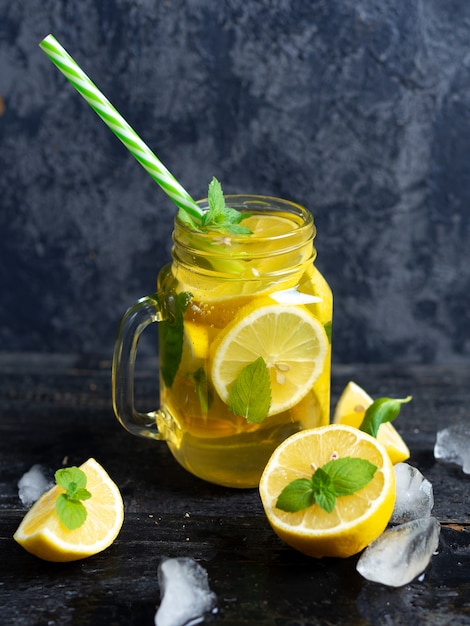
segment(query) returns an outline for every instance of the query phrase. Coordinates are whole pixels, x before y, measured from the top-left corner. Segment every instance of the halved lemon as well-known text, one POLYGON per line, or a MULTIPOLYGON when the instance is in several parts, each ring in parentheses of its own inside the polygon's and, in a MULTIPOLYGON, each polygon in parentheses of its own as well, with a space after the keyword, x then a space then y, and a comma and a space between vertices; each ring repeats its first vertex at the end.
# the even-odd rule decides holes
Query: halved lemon
POLYGON ((252 363, 261 356, 269 369, 272 399, 269 415, 277 414, 294 406, 306 395, 322 372, 328 349, 328 340, 323 326, 305 307, 274 304, 266 297, 254 301, 240 310, 234 321, 215 338, 211 351, 212 355, 211 376, 215 389, 223 401, 227 403, 231 386, 243 368, 252 363))
POLYGON ((27 551, 45 560, 59 562, 73 561, 93 555, 107 548, 115 539, 121 529, 124 517, 123 501, 118 488, 103 468, 91 457, 79 467, 87 476, 87 489, 93 496, 85 501, 87 517, 83 525, 74 530, 69 530, 61 521, 56 512, 55 506, 57 498, 65 490, 56 485, 40 497, 26 514, 14 535, 14 539, 27 551))
MULTIPOLYGON (((351 380, 346 386, 341 395, 336 406, 333 418, 333 423, 344 424, 359 428, 364 418, 367 408, 373 403, 373 399, 369 396, 365 390, 351 380)), ((410 450, 391 422, 384 422, 379 428, 377 435, 377 439, 384 446, 388 453, 393 464, 405 461, 410 457, 410 450)))
POLYGON ((354 428, 343 425, 331 425, 302 431, 291 436, 278 446, 268 462, 260 480, 259 492, 267 518, 276 534, 289 545, 307 555, 319 558, 327 556, 336 557, 348 557, 359 552, 380 535, 388 524, 395 502, 395 477, 392 464, 384 448, 375 438, 354 428), (294 513, 286 512, 276 507, 278 496, 285 487, 295 479, 304 478, 310 479, 314 471, 332 459, 339 457, 356 457, 368 460, 377 467, 373 479, 364 487, 354 494, 337 498, 333 511, 329 514, 316 503, 305 509, 294 513))

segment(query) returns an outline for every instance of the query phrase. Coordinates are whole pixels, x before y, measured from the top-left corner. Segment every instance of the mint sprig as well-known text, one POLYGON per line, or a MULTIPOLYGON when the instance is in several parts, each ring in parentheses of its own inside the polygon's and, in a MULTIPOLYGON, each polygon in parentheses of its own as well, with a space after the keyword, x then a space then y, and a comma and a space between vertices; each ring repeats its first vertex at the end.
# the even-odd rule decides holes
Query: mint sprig
POLYGON ((298 512, 316 504, 329 513, 333 511, 338 497, 351 495, 366 486, 372 479, 378 467, 365 459, 354 457, 343 457, 341 458, 333 459, 315 471, 310 479, 304 478, 297 479, 288 484, 280 493, 276 503, 276 507, 286 512, 298 512))
POLYGON ((252 231, 239 223, 248 215, 234 209, 226 206, 225 199, 221 185, 214 176, 208 187, 208 210, 204 213, 199 225, 189 214, 180 208, 178 215, 179 219, 194 231, 202 232, 214 230, 219 231, 223 231, 229 234, 238 235, 252 234, 252 231))
POLYGON ((226 206, 223 191, 221 185, 217 179, 213 177, 208 189, 208 200, 209 210, 203 215, 202 224, 203 228, 214 230, 223 230, 231 234, 252 234, 251 230, 239 224, 247 215, 235 209, 226 206))
POLYGON ((261 423, 267 416, 269 412, 271 401, 271 391, 269 371, 264 359, 260 356, 253 362, 242 369, 234 382, 229 394, 228 405, 231 411, 237 415, 243 417, 250 423, 261 423))
POLYGON ((92 497, 91 493, 86 489, 87 479, 86 474, 78 468, 74 466, 56 471, 55 476, 56 483, 65 490, 65 493, 61 493, 56 500, 56 511, 61 521, 70 531, 79 528, 85 521, 87 517, 87 512, 86 508, 81 501, 86 500, 92 497))
POLYGON ((376 438, 380 426, 384 423, 393 421, 398 415, 400 413, 401 405, 409 402, 412 400, 412 396, 408 396, 403 399, 397 399, 385 397, 375 400, 367 409, 363 420, 360 427, 360 430, 376 438))

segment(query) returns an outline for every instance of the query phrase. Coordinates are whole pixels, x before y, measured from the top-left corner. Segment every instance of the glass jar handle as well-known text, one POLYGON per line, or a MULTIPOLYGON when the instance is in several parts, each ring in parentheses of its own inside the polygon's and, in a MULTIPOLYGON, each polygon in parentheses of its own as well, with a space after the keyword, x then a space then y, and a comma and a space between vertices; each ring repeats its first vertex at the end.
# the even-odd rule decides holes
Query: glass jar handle
POLYGON ((135 364, 138 342, 145 328, 151 324, 162 320, 161 310, 157 293, 140 299, 128 309, 121 321, 114 350, 112 369, 112 388, 113 406, 116 417, 124 427, 132 434, 157 439, 164 439, 164 435, 157 426, 157 419, 162 412, 160 410, 144 413, 137 411, 134 402, 134 380, 135 364))

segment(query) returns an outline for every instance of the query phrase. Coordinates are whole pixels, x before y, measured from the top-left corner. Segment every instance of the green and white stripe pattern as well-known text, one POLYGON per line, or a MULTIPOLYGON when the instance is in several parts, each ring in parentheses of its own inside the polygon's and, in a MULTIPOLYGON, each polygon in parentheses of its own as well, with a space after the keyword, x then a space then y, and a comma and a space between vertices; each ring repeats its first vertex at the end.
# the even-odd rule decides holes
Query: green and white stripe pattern
POLYGON ((124 119, 110 102, 98 89, 56 39, 53 35, 48 35, 39 45, 43 51, 88 103, 97 114, 121 141, 135 158, 173 201, 178 206, 198 220, 202 215, 202 211, 191 197, 124 119))

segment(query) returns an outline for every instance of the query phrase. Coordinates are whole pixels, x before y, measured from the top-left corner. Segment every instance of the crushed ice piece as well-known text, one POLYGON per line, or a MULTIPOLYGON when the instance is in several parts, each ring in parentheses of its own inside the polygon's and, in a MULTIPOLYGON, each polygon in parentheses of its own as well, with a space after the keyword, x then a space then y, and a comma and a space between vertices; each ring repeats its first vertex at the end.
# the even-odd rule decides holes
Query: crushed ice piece
POLYGON ((407 584, 424 572, 438 546, 440 530, 440 524, 436 518, 429 516, 404 523, 387 530, 377 539, 368 546, 361 556, 356 567, 358 572, 368 580, 390 586, 399 587, 407 584))
POLYGON ((207 573, 203 567, 190 557, 179 557, 177 558, 167 558, 162 560, 158 568, 158 575, 161 597, 161 603, 155 615, 155 626, 178 626, 199 624, 204 619, 204 615, 215 608, 217 598, 214 592, 210 590, 207 573))
POLYGON ((465 474, 470 474, 470 424, 464 424, 460 423, 438 431, 434 449, 434 455, 436 459, 441 459, 448 462, 455 463, 461 466, 465 474))
POLYGON ((392 516, 390 522, 393 524, 398 524, 406 522, 422 517, 430 516, 434 503, 433 491, 432 484, 423 476, 419 470, 406 463, 399 463, 394 466, 396 481, 396 500, 392 516))
POLYGON ((44 469, 38 464, 31 466, 30 470, 23 475, 18 482, 18 495, 23 505, 28 507, 32 505, 42 494, 53 486, 53 483, 50 479, 46 477, 44 469))

